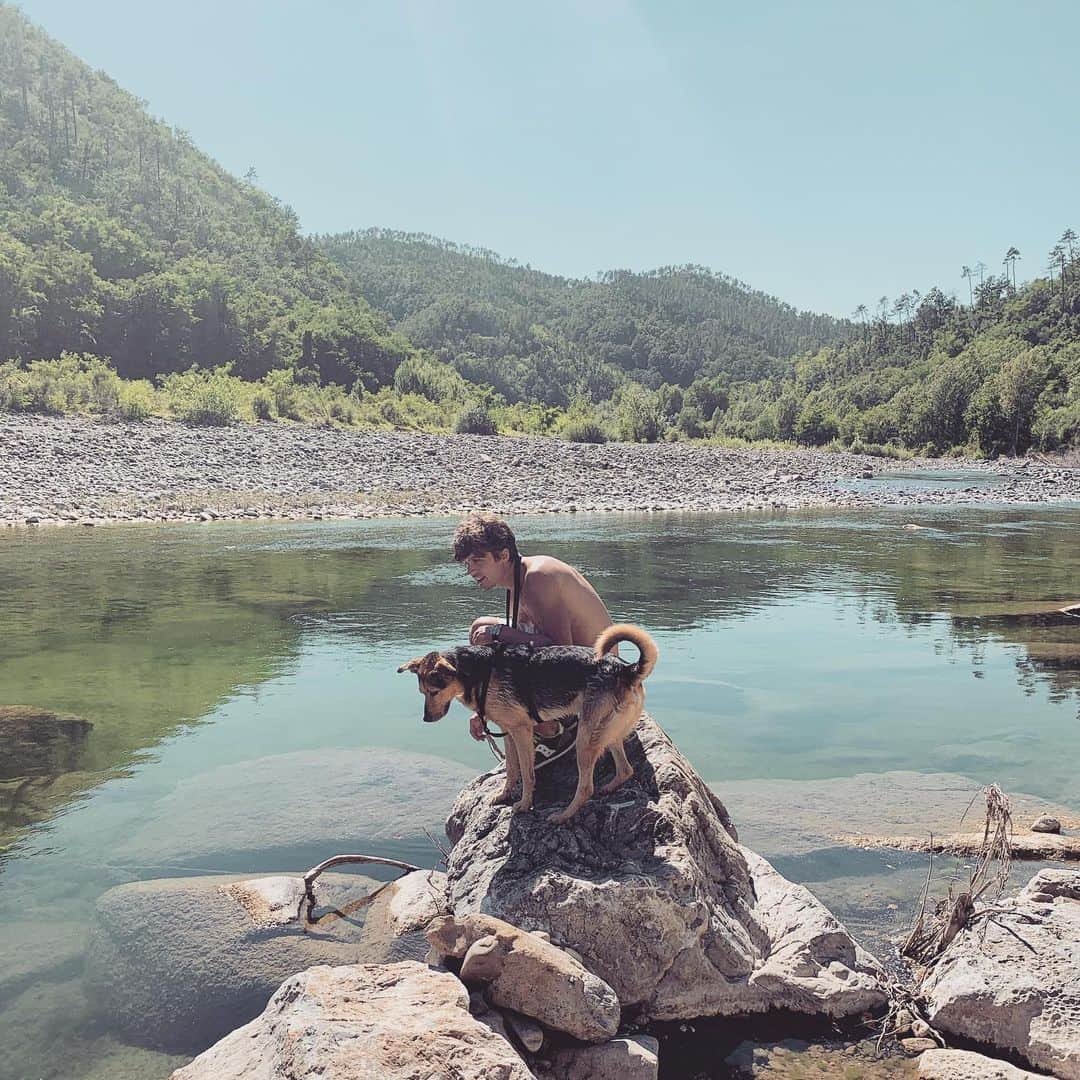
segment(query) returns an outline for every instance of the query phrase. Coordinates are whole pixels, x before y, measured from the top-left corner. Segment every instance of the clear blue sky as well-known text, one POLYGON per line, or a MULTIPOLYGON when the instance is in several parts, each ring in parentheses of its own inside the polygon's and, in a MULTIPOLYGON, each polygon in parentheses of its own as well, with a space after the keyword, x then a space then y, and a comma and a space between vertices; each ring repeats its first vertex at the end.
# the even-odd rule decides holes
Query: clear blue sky
POLYGON ((692 262, 722 270, 795 305, 842 315, 913 288, 966 292, 959 267, 982 260, 995 273, 1009 244, 1021 249, 1020 277, 1043 273, 1048 252, 1067 225, 1080 229, 1080 5, 1072 0, 910 0, 825 0, 674 2, 635 0, 378 0, 185 0, 21 0, 23 12, 93 66, 104 70, 237 175, 254 165, 262 186, 295 208, 306 231, 324 232, 376 225, 425 232, 495 250, 541 269, 572 275, 692 262))

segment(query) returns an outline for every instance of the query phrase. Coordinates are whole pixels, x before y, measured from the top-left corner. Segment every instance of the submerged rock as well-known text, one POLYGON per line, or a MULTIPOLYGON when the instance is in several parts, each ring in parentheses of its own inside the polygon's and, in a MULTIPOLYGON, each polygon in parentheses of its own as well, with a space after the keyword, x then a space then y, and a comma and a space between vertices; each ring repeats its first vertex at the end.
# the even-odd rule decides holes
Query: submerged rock
POLYGON ((130 883, 108 890, 97 902, 97 922, 87 954, 85 980, 88 995, 109 1024, 136 1045, 196 1053, 233 1028, 256 1016, 283 979, 312 965, 384 961, 390 953, 388 936, 370 932, 364 941, 364 899, 383 883, 358 876, 323 874, 316 883, 317 911, 336 910, 310 928, 294 917, 303 892, 299 876, 269 876, 241 881, 218 877, 181 878, 130 883))
MULTIPOLYGON (((636 777, 612 795, 592 799, 572 821, 557 827, 546 821, 546 809, 567 803, 576 780, 576 767, 569 757, 538 773, 536 810, 520 815, 493 803, 502 777, 492 772, 477 779, 461 793, 446 828, 453 846, 448 867, 451 911, 459 917, 476 911, 492 915, 525 929, 547 931, 555 944, 571 946, 580 953, 587 968, 613 987, 623 1006, 640 1019, 663 1020, 784 1010, 840 1017, 883 1006, 886 997, 877 979, 878 965, 808 891, 785 880, 763 860, 738 845, 726 811, 656 722, 645 716, 626 746, 636 777)), ((598 785, 613 767, 605 760, 598 769, 598 785)))
POLYGON ((79 765, 92 724, 85 719, 25 705, 0 705, 0 746, 4 747, 0 760, 0 781, 40 776, 53 776, 76 769, 79 765))
POLYGON ((996 903, 992 917, 984 916, 959 933, 931 971, 922 988, 931 1024, 940 1031, 1019 1054, 1033 1065, 1069 1080, 1080 1080, 1080 914, 1080 871, 1049 869, 1038 872, 1016 897, 996 903))
POLYGON ((424 829, 437 830, 462 784, 473 777, 474 771, 458 763, 432 756, 380 748, 332 748, 270 756, 219 767, 182 783, 156 804, 147 823, 129 840, 116 848, 120 855, 147 863, 163 863, 227 853, 242 853, 308 846, 329 850, 354 850, 358 839, 368 844, 424 836, 424 829))
POLYGON ((454 975, 410 961, 387 965, 313 968, 285 981, 258 1018, 236 1031, 173 1074, 172 1080, 277 1080, 319 1076, 340 1080, 430 1080, 437 1077, 453 1077, 457 1080, 531 1080, 533 1074, 506 1040, 468 1014, 468 994, 454 975))

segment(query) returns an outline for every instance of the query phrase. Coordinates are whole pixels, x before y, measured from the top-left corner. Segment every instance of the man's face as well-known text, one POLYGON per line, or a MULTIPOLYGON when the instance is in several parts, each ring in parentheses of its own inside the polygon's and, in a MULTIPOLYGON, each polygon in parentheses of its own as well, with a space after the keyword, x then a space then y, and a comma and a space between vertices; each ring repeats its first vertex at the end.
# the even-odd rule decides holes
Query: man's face
POLYGON ((463 564, 470 577, 485 590, 500 586, 506 587, 505 577, 507 567, 509 563, 509 553, 506 549, 498 552, 477 552, 468 556, 463 560, 463 564))

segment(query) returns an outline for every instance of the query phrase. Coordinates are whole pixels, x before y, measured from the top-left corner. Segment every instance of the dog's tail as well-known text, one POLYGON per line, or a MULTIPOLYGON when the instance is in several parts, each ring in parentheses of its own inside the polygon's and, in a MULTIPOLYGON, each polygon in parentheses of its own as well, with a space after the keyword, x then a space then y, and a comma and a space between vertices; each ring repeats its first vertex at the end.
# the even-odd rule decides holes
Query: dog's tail
POLYGON ((631 665, 635 679, 639 681, 648 677, 654 667, 658 657, 658 649, 652 637, 640 627, 629 624, 615 624, 604 630, 595 643, 595 655, 598 660, 602 658, 621 642, 626 641, 634 645, 639 651, 639 657, 636 665, 631 665))

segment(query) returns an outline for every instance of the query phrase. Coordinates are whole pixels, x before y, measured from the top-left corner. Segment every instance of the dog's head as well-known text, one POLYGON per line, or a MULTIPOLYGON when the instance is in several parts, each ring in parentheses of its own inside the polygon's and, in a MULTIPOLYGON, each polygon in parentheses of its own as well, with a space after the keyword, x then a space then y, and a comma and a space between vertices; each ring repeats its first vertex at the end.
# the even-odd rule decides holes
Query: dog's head
POLYGON ((462 693, 463 687, 454 664, 443 654, 434 651, 413 659, 397 668, 398 673, 409 671, 414 672, 418 676, 419 691, 424 697, 424 723, 436 722, 446 715, 454 699, 462 693))

